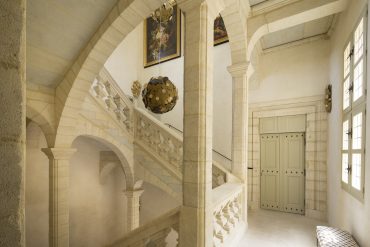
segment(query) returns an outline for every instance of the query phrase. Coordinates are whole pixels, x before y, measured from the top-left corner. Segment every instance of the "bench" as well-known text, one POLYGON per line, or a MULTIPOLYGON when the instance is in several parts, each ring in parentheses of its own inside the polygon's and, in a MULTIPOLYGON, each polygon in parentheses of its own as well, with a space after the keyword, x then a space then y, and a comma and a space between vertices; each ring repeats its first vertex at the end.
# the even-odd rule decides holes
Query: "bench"
POLYGON ((353 238, 350 233, 347 232, 340 229, 331 227, 323 226, 317 226, 316 228, 317 240, 317 246, 322 247, 359 247, 359 246, 353 238))

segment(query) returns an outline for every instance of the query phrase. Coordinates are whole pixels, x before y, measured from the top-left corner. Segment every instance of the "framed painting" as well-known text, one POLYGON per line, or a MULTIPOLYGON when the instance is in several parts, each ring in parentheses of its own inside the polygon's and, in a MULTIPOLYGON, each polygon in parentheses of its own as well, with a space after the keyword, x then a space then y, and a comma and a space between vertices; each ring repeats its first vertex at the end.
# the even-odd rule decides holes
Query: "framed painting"
POLYGON ((220 15, 215 19, 214 24, 214 46, 221 44, 222 44, 229 41, 225 25, 221 15, 220 15))
POLYGON ((168 8, 162 7, 154 12, 152 16, 148 18, 144 21, 144 68, 155 65, 162 62, 168 61, 172 59, 177 58, 181 56, 181 13, 177 5, 172 6, 174 7, 168 8))

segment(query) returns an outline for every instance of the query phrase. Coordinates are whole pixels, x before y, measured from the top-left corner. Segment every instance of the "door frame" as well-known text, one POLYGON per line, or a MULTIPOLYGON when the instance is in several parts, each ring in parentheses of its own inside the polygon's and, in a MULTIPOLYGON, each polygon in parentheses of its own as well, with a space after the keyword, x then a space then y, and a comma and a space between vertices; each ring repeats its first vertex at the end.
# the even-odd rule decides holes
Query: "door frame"
POLYGON ((280 116, 299 115, 306 114, 306 140, 305 163, 306 174, 305 185, 305 216, 313 218, 323 220, 327 218, 326 204, 327 178, 326 173, 327 169, 326 158, 327 114, 323 102, 323 96, 314 96, 305 98, 252 104, 250 105, 249 114, 250 121, 249 130, 249 154, 248 161, 253 170, 250 170, 248 185, 248 192, 251 199, 248 203, 250 209, 255 209, 259 208, 260 202, 260 194, 259 190, 260 184, 260 158, 259 122, 260 118, 280 116))

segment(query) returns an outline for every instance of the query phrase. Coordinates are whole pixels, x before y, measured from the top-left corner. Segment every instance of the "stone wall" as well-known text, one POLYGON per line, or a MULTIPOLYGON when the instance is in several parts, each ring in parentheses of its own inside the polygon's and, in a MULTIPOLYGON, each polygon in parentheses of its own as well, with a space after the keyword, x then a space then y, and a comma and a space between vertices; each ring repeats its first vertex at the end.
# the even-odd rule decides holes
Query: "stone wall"
POLYGON ((0 213, 0 246, 24 246, 24 178, 26 115, 25 106, 26 97, 25 80, 25 33, 26 29, 25 20, 25 0, 13 0, 11 1, 1 1, 0 6, 0 83, 0 111, 1 115, 0 120, 0 165, 1 169, 0 178, 0 213))

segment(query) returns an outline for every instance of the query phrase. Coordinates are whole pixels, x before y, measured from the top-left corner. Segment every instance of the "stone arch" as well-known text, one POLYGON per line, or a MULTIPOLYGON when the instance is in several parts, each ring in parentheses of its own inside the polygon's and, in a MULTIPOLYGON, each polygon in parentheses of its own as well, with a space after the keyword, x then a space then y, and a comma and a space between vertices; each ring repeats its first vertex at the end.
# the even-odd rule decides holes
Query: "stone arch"
POLYGON ((51 105, 47 105, 43 107, 36 107, 38 106, 28 102, 27 101, 26 108, 26 117, 30 120, 36 123, 41 129, 46 139, 48 147, 52 147, 54 145, 55 135, 55 129, 54 125, 52 121, 53 117, 51 109, 50 110, 51 105))
POLYGON ((128 34, 165 1, 163 0, 119 0, 113 8, 79 56, 71 68, 56 89, 56 108, 57 134, 55 144, 57 146, 64 146, 64 137, 69 135, 64 132, 64 127, 68 127, 67 122, 76 118, 78 110, 78 106, 82 104, 92 82, 98 74, 106 61, 116 48, 128 34))
MULTIPOLYGON (((76 114, 78 110, 76 106, 81 105, 90 87, 92 82, 106 61, 115 49, 130 32, 165 1, 161 0, 119 0, 92 38, 81 53, 63 80, 56 89, 56 108, 57 134, 55 142, 55 146, 63 146, 66 134, 64 130, 68 127, 67 123, 76 118, 76 114)), ((240 0, 227 0, 226 7, 223 11, 225 18, 225 22, 230 33, 229 35, 233 64, 238 63, 245 62, 246 56, 246 32, 245 28, 246 16, 243 11, 245 8, 240 0)))
MULTIPOLYGON (((253 55, 255 49, 259 40, 264 36, 268 34, 286 29, 304 23, 327 16, 341 12, 346 8, 347 2, 346 0, 337 0, 330 3, 314 8, 292 15, 288 16, 275 20, 271 22, 265 22, 257 27, 252 32, 252 34, 248 40, 247 53, 247 60, 250 61, 253 55)), ((248 79, 251 78, 255 70, 252 65, 248 67, 248 79)))
POLYGON ((246 21, 248 8, 243 1, 233 0, 225 0, 226 6, 221 12, 228 34, 229 41, 231 52, 231 58, 233 64, 245 63, 247 60, 247 42, 246 21))
POLYGON ((115 138, 107 133, 103 130, 87 121, 80 121, 78 126, 74 130, 74 134, 72 139, 71 137, 68 147, 72 146, 72 143, 76 138, 81 136, 90 138, 102 143, 115 153, 119 160, 120 160, 121 166, 126 178, 126 189, 134 189, 134 164, 133 151, 132 146, 126 144, 126 142, 119 142, 117 138, 115 138))

